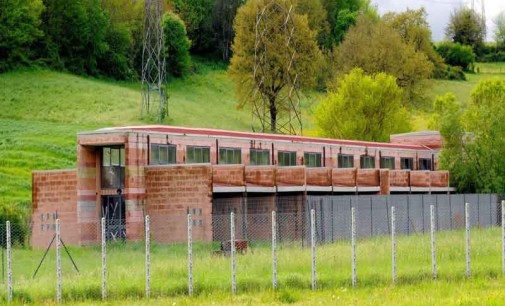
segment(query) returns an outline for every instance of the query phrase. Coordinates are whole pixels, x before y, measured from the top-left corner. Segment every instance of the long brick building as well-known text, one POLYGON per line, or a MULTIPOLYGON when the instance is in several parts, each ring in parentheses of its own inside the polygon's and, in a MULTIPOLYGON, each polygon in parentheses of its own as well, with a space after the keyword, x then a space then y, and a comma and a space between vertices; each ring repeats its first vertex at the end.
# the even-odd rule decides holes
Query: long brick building
POLYGON ((165 126, 133 126, 101 129, 77 134, 77 170, 33 171, 33 220, 32 245, 45 246, 54 233, 54 219, 61 219, 63 236, 67 244, 95 244, 99 238, 96 226, 101 218, 116 221, 120 237, 133 240, 143 238, 143 216, 150 215, 156 228, 153 239, 160 242, 181 241, 185 239, 185 229, 163 221, 192 212, 195 216, 193 234, 197 240, 211 241, 221 225, 213 221, 213 216, 233 211, 241 213, 302 212, 306 194, 379 194, 402 193, 446 193, 451 191, 448 171, 435 171, 441 140, 438 132, 426 132, 392 135, 390 143, 382 143, 293 136, 165 126))

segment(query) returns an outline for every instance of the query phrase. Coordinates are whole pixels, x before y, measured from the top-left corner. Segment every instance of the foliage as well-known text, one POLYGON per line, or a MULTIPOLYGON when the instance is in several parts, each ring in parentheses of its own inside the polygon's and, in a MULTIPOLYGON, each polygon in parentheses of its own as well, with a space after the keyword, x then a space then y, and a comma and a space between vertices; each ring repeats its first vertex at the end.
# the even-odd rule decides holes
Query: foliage
POLYGON ((505 51, 505 11, 502 11, 496 16, 494 20, 495 28, 494 36, 497 47, 502 50, 505 51))
POLYGON ((410 131, 409 115, 407 111, 402 105, 402 91, 396 83, 395 78, 384 73, 380 73, 370 76, 366 75, 362 69, 357 68, 353 70, 340 81, 336 91, 328 94, 318 106, 315 112, 316 120, 325 137, 345 139, 354 139, 372 141, 388 141, 391 134, 410 131))
POLYGON ((40 16, 44 8, 41 0, 0 0, 0 73, 13 68, 21 64, 29 64, 33 59, 33 52, 31 48, 36 40, 42 37, 43 33, 39 28, 41 23, 40 16))
POLYGON ((231 57, 231 46, 234 38, 233 21, 235 18, 238 8, 243 4, 244 0, 215 0, 212 17, 213 25, 213 30, 218 48, 221 52, 221 57, 223 61, 228 62, 231 57))
POLYGON ((373 74, 384 72, 391 75, 397 79, 397 83, 404 91, 404 96, 403 101, 404 105, 424 105, 424 80, 431 76, 433 69, 433 65, 423 52, 416 52, 414 47, 405 43, 399 33, 384 22, 380 20, 374 20, 365 16, 361 16, 358 20, 355 26, 351 27, 345 39, 337 49, 334 55, 334 65, 336 65, 339 74, 346 74, 356 67, 360 67, 368 74, 373 74))
POLYGON ((505 192, 505 109, 503 105, 505 101, 505 80, 501 79, 482 80, 473 90, 470 102, 463 115, 456 104, 454 96, 446 96, 435 101, 435 110, 437 115, 434 126, 439 128, 444 138, 444 147, 440 159, 441 167, 450 171, 452 181, 458 188, 458 192, 494 192, 501 193, 505 192))
POLYGON ((165 44, 166 72, 176 77, 180 77, 184 75, 189 71, 191 64, 191 60, 189 50, 191 43, 186 35, 186 29, 182 20, 176 14, 168 12, 163 16, 163 24, 165 44))
POLYGON ((423 8, 416 10, 412 10, 408 9, 404 12, 398 13, 386 13, 382 18, 386 24, 390 26, 399 32, 404 42, 409 45, 414 47, 415 52, 423 52, 432 63, 434 67, 434 76, 437 77, 436 73, 447 69, 443 59, 436 51, 432 42, 431 31, 428 23, 426 19, 427 15, 425 9, 423 8))
POLYGON ((462 7, 451 13, 451 17, 446 29, 446 35, 449 40, 455 43, 458 43, 462 45, 468 45, 472 47, 473 51, 479 55, 479 51, 483 44, 486 32, 485 25, 480 15, 477 14, 473 9, 462 7))
POLYGON ((317 32, 317 41, 320 48, 328 47, 328 43, 330 39, 330 26, 327 19, 327 13, 322 1, 323 0, 298 0, 296 6, 297 12, 301 15, 306 15, 307 17, 309 26, 311 30, 317 32))
POLYGON ((45 0, 46 9, 42 15, 43 22, 42 27, 45 34, 45 45, 49 63, 54 67, 63 67, 77 74, 81 74, 98 75, 97 61, 104 55, 108 48, 106 40, 107 32, 107 16, 101 8, 99 0, 77 0, 73 1, 59 0, 45 0))
MULTIPOLYGON (((270 130, 276 132, 277 119, 284 115, 288 107, 286 99, 280 99, 288 93, 288 78, 295 78, 293 69, 288 73, 288 67, 290 63, 285 43, 286 39, 283 25, 288 1, 284 0, 263 7, 264 3, 256 1, 249 1, 239 9, 234 25, 236 35, 232 47, 234 52, 229 69, 229 75, 236 85, 236 91, 241 107, 254 102, 253 100, 261 97, 250 95, 256 85, 254 77, 264 80, 258 89, 262 95, 268 99, 271 122, 270 123, 270 130), (258 9, 265 9, 265 15, 269 17, 263 19, 268 37, 265 41, 269 64, 265 66, 264 70, 258 70, 256 76, 254 75, 255 47, 256 40, 255 35, 256 13, 258 9)), ((312 85, 315 80, 314 73, 320 57, 320 53, 315 40, 315 33, 309 29, 307 17, 298 15, 295 10, 292 16, 296 29, 296 35, 292 43, 296 49, 296 64, 299 85, 302 89, 312 85)))
POLYGON ((378 16, 377 9, 371 5, 370 0, 323 0, 324 7, 326 8, 328 21, 330 28, 330 36, 326 45, 327 48, 331 48, 332 46, 340 44, 343 40, 349 28, 356 23, 357 19, 360 14, 363 14, 376 19, 378 16))
POLYGON ((437 50, 440 55, 444 58, 446 63, 453 66, 457 66, 461 67, 464 71, 469 71, 473 70, 474 62, 475 64, 476 57, 471 47, 463 45, 456 43, 445 42, 438 45, 437 50))

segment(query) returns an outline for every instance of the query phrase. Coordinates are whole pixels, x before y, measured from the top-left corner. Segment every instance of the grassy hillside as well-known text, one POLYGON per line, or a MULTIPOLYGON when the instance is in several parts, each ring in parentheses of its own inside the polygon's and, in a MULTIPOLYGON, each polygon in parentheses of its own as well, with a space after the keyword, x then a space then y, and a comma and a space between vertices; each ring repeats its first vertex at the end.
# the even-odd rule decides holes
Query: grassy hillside
MULTIPOLYGON (((41 69, 42 70, 23 70, 0 74, 0 182, 0 204, 24 203, 24 207, 28 208, 31 197, 31 171, 41 169, 75 168, 75 148, 76 132, 110 126, 155 123, 140 119, 140 84, 129 82, 114 82, 83 77, 41 69)), ((234 87, 226 75, 226 66, 219 64, 197 61, 195 67, 196 73, 184 79, 172 80, 168 86, 170 119, 164 124, 200 127, 207 127, 237 130, 250 130, 251 116, 247 109, 238 111, 234 94, 234 87)), ((430 99, 449 91, 454 92, 463 104, 467 103, 471 89, 482 79, 493 77, 505 77, 505 63, 500 64, 478 64, 479 73, 468 75, 468 82, 431 80, 430 99)), ((312 135, 316 133, 312 119, 311 110, 322 94, 314 93, 303 102, 304 134, 312 135)), ((429 121, 429 113, 415 113, 415 128, 419 130, 426 129, 429 121)))

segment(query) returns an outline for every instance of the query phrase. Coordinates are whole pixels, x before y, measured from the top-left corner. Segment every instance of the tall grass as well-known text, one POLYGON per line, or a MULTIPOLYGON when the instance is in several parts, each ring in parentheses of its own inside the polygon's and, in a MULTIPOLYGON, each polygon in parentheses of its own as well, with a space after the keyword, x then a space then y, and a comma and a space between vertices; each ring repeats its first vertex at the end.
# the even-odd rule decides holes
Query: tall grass
MULTIPOLYGON (((403 302, 403 297, 398 292, 409 291, 414 296, 425 294, 434 288, 457 288, 465 284, 478 296, 481 288, 487 288, 487 284, 504 284, 505 280, 501 273, 500 232, 498 228, 486 229, 472 229, 472 276, 470 280, 465 280, 465 240, 463 231, 437 232, 439 279, 435 281, 431 279, 431 260, 429 235, 401 236, 397 240, 398 281, 395 287, 391 283, 391 253, 390 238, 386 236, 358 241, 358 289, 353 289, 351 285, 351 256, 350 243, 345 241, 317 246, 317 292, 311 292, 311 270, 310 248, 302 248, 299 243, 281 244, 278 249, 278 291, 272 291, 271 274, 271 250, 268 244, 253 244, 246 254, 238 255, 237 262, 238 301, 231 297, 231 270, 229 257, 215 254, 220 245, 209 243, 196 243, 194 250, 194 277, 195 297, 187 298, 187 261, 185 244, 160 245, 154 244, 151 250, 151 296, 154 301, 185 301, 190 304, 199 302, 234 303, 246 303, 248 298, 255 303, 290 303, 301 302, 312 304, 312 299, 321 302, 329 296, 346 294, 349 292, 366 299, 369 294, 390 294, 387 301, 376 300, 377 304, 403 302)), ((133 301, 140 304, 144 296, 144 247, 142 242, 110 243, 108 247, 108 298, 112 301, 133 301)), ((54 302, 56 279, 54 249, 50 251, 37 276, 33 279, 33 274, 45 250, 20 249, 13 250, 14 280, 14 296, 17 303, 45 304, 54 302)), ((101 299, 101 261, 100 248, 96 246, 83 247, 69 247, 70 253, 78 265, 80 273, 75 271, 67 255, 63 252, 63 299, 68 302, 95 303, 101 299)), ((428 295, 418 300, 412 297, 406 300, 415 303, 427 302, 448 297, 439 291, 438 296, 428 295)), ((493 302, 504 295, 498 285, 489 298, 493 302)), ((4 286, 2 298, 6 296, 4 286)))

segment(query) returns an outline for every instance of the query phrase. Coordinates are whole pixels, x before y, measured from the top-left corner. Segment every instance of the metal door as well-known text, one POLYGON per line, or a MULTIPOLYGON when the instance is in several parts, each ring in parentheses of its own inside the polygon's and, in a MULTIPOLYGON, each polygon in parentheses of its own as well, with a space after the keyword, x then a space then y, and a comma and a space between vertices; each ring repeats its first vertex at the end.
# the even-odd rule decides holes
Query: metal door
POLYGON ((102 217, 105 217, 106 235, 106 240, 124 240, 126 237, 125 210, 125 204, 124 195, 110 195, 102 197, 102 217))

